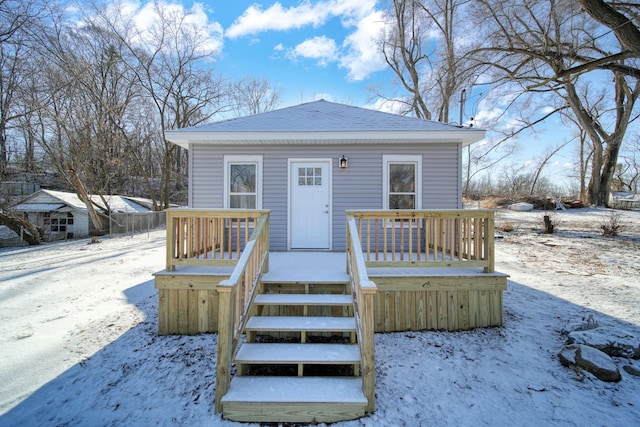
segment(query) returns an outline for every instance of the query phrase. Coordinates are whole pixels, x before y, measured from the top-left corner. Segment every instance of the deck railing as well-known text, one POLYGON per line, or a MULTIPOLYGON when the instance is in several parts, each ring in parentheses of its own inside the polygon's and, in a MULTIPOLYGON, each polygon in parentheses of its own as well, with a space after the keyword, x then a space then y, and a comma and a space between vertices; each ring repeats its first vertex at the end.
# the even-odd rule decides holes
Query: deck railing
POLYGON ((235 265, 248 242, 259 218, 269 212, 264 210, 212 210, 190 209, 171 209, 166 211, 166 224, 167 242, 166 265, 167 271, 174 271, 177 265, 235 265))
POLYGON ((215 393, 215 413, 222 412, 221 399, 229 389, 231 374, 232 361, 245 326, 248 316, 248 311, 255 296, 257 286, 263 273, 268 272, 269 241, 269 215, 267 210, 257 221, 255 228, 244 249, 230 278, 219 283, 217 287, 219 297, 218 314, 218 332, 215 393))
POLYGON ((493 272, 495 267, 494 246, 494 212, 489 210, 398 210, 368 211, 347 211, 347 217, 355 219, 363 253, 367 267, 400 267, 405 266, 428 267, 482 267, 485 272, 493 272))
POLYGON ((363 383, 363 392, 368 401, 367 412, 371 413, 375 411, 375 368, 374 335, 375 328, 374 319, 374 298, 377 291, 376 285, 368 277, 355 219, 351 217, 347 217, 347 269, 350 279, 351 291, 354 297, 354 304, 358 343, 361 355, 361 372, 363 383))

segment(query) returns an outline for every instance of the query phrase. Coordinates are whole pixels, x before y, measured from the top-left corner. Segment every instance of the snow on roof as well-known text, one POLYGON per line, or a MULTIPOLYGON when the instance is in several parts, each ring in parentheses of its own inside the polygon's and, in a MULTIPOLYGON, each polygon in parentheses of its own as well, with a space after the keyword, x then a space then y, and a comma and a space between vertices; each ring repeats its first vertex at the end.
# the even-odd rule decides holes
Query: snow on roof
MULTIPOLYGON (((112 212, 121 213, 144 213, 149 212, 150 209, 126 197, 117 195, 108 195, 104 196, 112 212)), ((104 208, 102 201, 98 196, 91 196, 92 200, 97 204, 104 208)))
POLYGON ((61 191, 51 190, 46 190, 44 189, 39 191, 45 193, 61 201, 65 204, 74 208, 86 210, 86 206, 78 196, 76 193, 65 192, 61 191))
MULTIPOLYGON (((27 212, 42 212, 58 210, 66 206, 79 210, 87 211, 85 203, 81 201, 77 194, 75 193, 43 189, 29 196, 22 202, 14 206, 14 209, 27 212), (38 203, 34 200, 41 193, 47 194, 49 197, 60 201, 62 203, 52 203, 48 202, 38 203)), ((108 195, 104 196, 113 212, 124 213, 144 213, 150 211, 151 201, 147 199, 137 198, 133 198, 117 195, 108 195)), ((97 206, 99 210, 106 211, 106 207, 99 195, 90 195, 91 200, 97 206)))
POLYGON ((254 115, 211 123, 193 127, 167 131, 166 136, 170 141, 185 147, 194 142, 235 141, 294 140, 299 143, 306 139, 323 139, 319 135, 325 135, 324 141, 331 139, 335 140, 356 139, 367 141, 386 139, 419 140, 423 142, 431 135, 435 135, 441 142, 455 140, 459 142, 470 143, 484 138, 485 131, 480 129, 465 127, 426 120, 320 100, 254 115), (300 132, 306 136, 301 137, 300 132))

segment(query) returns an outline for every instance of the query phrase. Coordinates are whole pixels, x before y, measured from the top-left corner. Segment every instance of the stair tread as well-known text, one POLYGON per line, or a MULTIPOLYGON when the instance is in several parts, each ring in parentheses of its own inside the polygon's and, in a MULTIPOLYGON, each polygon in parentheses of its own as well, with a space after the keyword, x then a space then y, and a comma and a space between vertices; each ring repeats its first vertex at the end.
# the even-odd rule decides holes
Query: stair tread
POLYGON ((240 348, 236 356, 236 361, 242 363, 314 363, 323 364, 356 363, 360 363, 360 352, 357 344, 325 344, 267 343, 261 344, 251 343, 245 343, 240 348))
POLYGON ((222 403, 237 402, 276 403, 334 403, 338 404, 347 403, 367 404, 367 400, 362 391, 362 378, 338 377, 275 377, 253 376, 235 376, 232 380, 228 391, 222 399, 222 403))
POLYGON ((343 305, 348 305, 353 303, 353 299, 351 295, 337 294, 261 294, 256 296, 255 300, 255 304, 262 305, 334 305, 338 306, 343 305))
POLYGON ((252 316, 247 323, 245 329, 251 331, 325 331, 329 332, 333 331, 337 332, 342 331, 352 331, 356 329, 355 317, 335 317, 313 316, 252 316))

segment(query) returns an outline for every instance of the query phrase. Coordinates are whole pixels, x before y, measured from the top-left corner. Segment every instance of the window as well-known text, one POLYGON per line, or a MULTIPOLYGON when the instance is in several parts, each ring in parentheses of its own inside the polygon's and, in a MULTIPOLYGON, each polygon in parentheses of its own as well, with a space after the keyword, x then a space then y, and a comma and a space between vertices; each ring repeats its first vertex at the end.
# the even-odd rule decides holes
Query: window
POLYGON ((63 233, 72 230, 74 222, 73 213, 44 212, 44 223, 46 230, 50 233, 63 233))
POLYGON ((421 196, 421 184, 422 158, 418 155, 385 155, 383 158, 383 173, 384 177, 383 188, 384 193, 383 198, 383 209, 421 209, 422 205, 421 196))
POLYGON ((260 209, 262 204, 261 192, 262 170, 262 156, 224 156, 225 171, 224 182, 225 199, 224 208, 241 209, 260 209))

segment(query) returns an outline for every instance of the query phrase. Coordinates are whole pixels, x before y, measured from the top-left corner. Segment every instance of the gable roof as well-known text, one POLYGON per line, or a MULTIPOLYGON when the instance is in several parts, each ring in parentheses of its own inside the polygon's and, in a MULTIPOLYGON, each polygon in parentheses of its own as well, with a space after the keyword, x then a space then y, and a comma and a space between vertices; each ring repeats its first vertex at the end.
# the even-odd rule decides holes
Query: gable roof
POLYGON ((168 140, 187 149, 190 144, 319 144, 413 142, 417 143, 446 142, 469 144, 484 139, 485 131, 480 129, 464 127, 356 107, 320 100, 250 116, 221 121, 188 128, 166 131, 165 136, 168 140))

